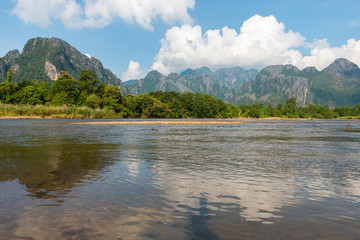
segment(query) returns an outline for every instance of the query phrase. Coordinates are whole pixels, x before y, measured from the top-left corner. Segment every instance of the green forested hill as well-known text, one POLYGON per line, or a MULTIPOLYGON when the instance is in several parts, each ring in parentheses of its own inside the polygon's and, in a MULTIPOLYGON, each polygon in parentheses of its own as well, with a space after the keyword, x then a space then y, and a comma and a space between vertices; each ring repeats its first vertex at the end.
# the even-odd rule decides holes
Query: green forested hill
POLYGON ((101 82, 119 86, 125 95, 128 91, 122 81, 118 78, 109 70, 104 68, 101 62, 96 58, 86 56, 63 40, 55 38, 35 38, 29 40, 25 45, 21 55, 18 50, 11 51, 4 56, 0 68, 1 73, 0 76, 0 81, 5 81, 7 71, 11 68, 15 70, 14 81, 19 82, 26 80, 41 80, 46 79, 55 81, 63 70, 73 76, 79 76, 79 74, 82 70, 87 69, 93 70, 97 75, 101 82))

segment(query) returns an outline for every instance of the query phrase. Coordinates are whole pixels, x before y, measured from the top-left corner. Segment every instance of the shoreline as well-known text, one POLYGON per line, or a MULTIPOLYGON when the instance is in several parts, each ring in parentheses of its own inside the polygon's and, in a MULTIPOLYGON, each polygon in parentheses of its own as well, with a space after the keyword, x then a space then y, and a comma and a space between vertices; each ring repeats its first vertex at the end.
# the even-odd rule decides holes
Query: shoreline
MULTIPOLYGON (((270 121, 303 121, 326 120, 358 120, 360 119, 355 117, 353 118, 346 117, 344 118, 324 119, 308 118, 285 118, 277 117, 255 118, 245 118, 242 117, 238 118, 220 118, 216 119, 206 118, 202 119, 190 120, 193 118, 184 118, 174 119, 160 118, 156 119, 152 118, 143 118, 145 119, 139 118, 102 118, 97 120, 124 120, 123 122, 141 122, 141 120, 145 120, 148 122, 154 121, 155 122, 176 122, 174 121, 183 122, 209 122, 213 121, 218 123, 222 121, 229 123, 229 122, 233 122, 233 124, 239 123, 239 121, 267 120, 270 121)), ((23 116, 17 115, 19 116, 0 116, 0 120, 25 119, 60 119, 67 120, 71 119, 92 120, 96 120, 95 118, 80 118, 72 116, 67 117, 54 115, 55 116, 48 116, 44 117, 40 116, 23 116)))
POLYGON ((40 116, 0 116, 0 119, 48 119, 40 116))
POLYGON ((239 121, 229 120, 142 120, 128 120, 126 121, 122 121, 100 122, 90 122, 72 123, 70 124, 79 125, 229 125, 246 124, 250 122, 239 121))

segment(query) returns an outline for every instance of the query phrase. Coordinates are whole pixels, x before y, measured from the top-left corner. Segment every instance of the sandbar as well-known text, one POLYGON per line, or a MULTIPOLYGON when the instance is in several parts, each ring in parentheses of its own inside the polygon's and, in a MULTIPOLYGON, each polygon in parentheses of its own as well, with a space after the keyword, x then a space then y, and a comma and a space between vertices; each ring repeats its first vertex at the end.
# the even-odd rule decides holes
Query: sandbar
POLYGON ((229 125, 244 124, 249 122, 228 120, 228 121, 224 120, 220 120, 216 121, 212 120, 205 121, 207 120, 177 120, 167 121, 159 120, 161 121, 148 120, 142 121, 136 120, 138 121, 112 121, 106 122, 108 121, 94 122, 82 122, 72 123, 70 124, 89 125, 229 125))

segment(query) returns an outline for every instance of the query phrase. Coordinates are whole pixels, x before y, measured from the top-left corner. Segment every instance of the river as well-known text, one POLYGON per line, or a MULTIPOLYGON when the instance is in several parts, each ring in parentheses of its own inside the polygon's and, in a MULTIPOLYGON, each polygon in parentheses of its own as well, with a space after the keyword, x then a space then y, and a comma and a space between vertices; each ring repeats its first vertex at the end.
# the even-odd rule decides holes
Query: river
POLYGON ((248 120, 246 124, 226 125, 77 125, 90 120, 0 120, 0 239, 327 239, 360 239, 360 132, 345 132, 347 124, 360 130, 360 120, 248 120))

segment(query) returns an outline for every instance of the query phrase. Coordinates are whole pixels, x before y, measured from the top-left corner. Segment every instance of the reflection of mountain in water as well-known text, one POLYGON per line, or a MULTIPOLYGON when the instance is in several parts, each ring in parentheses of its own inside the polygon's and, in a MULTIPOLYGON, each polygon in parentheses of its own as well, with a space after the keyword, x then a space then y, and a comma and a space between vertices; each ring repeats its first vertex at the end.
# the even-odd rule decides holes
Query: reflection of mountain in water
POLYGON ((101 144, 92 143, 90 144, 79 144, 67 141, 67 143, 38 145, 33 146, 13 145, 0 144, 0 181, 8 181, 18 179, 19 183, 24 185, 31 196, 38 198, 50 198, 57 197, 67 192, 78 183, 96 178, 99 172, 105 167, 111 163, 104 153, 107 147, 101 144))

